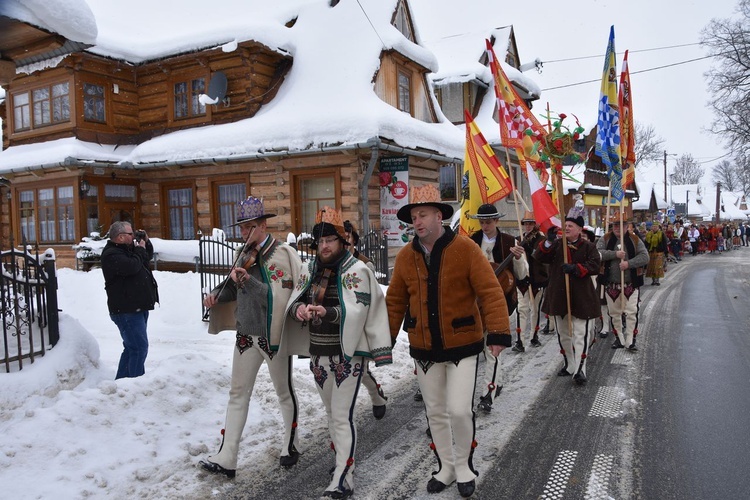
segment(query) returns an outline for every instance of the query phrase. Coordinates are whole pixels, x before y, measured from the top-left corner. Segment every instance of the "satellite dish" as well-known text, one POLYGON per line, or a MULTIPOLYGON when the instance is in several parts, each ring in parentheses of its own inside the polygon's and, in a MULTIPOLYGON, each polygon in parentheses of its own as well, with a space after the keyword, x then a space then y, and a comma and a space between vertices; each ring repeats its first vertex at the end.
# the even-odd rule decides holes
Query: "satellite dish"
POLYGON ((207 95, 211 100, 210 104, 215 104, 221 101, 224 102, 226 97, 227 85, 227 76, 222 72, 215 72, 211 78, 208 86, 207 95))

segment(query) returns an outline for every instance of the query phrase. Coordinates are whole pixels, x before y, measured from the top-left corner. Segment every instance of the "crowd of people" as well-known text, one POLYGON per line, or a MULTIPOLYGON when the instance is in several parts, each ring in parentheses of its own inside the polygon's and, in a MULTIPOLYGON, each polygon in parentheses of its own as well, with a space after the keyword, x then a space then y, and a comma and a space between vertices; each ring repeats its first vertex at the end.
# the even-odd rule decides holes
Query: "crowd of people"
MULTIPOLYGON (((391 351, 401 330, 405 331, 418 387, 418 400, 424 403, 430 439, 437 465, 425 484, 428 493, 439 493, 455 482, 460 496, 469 498, 475 491, 476 412, 489 413, 503 386, 498 357, 506 347, 518 355, 543 345, 538 334, 555 332, 561 353, 558 377, 570 377, 575 385, 585 386, 587 353, 605 320, 615 337, 612 347, 635 352, 641 289, 648 277, 658 287, 669 262, 678 262, 687 254, 722 252, 750 243, 748 223, 715 225, 624 223, 616 212, 609 220, 606 233, 597 238, 577 206, 570 210, 562 226, 541 230, 531 211, 524 213, 520 238, 499 230, 500 215, 494 205, 486 204, 468 216, 478 220, 481 229, 468 239, 447 226, 454 208, 442 202, 434 185, 412 187, 410 203, 399 209, 397 218, 413 227, 414 238, 398 252, 387 294, 382 292, 370 260, 355 249, 359 236, 353 224, 330 206, 320 209, 312 233, 314 257, 304 264, 295 248, 269 234, 266 220, 275 216, 266 212, 262 200, 251 196, 237 204, 237 221, 243 241, 228 277, 203 298, 209 312, 209 332, 235 331, 229 398, 218 452, 198 462, 205 471, 232 479, 236 475, 239 448, 257 375, 264 363, 268 368, 283 420, 279 466, 289 469, 299 462, 298 402, 294 387, 292 356, 306 357, 327 418, 333 464, 324 497, 339 499, 353 495, 357 433, 354 411, 360 384, 366 387, 376 420, 385 417, 388 399, 369 367, 392 364, 391 351), (475 407, 478 380, 480 397, 475 407)), ((116 378, 143 376, 148 346, 146 327, 149 312, 158 300, 157 285, 146 265, 153 250, 144 231, 135 232, 128 222, 114 222, 102 260, 111 316, 121 332, 124 348, 116 378)))

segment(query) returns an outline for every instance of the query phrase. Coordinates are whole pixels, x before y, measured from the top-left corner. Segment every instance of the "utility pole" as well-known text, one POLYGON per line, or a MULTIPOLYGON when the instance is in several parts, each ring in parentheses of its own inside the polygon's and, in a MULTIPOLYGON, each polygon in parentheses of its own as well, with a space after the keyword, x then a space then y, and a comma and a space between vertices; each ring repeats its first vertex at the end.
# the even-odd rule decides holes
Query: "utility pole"
POLYGON ((715 222, 717 225, 720 224, 720 220, 721 214, 720 212, 721 208, 721 203, 720 199, 721 195, 721 183, 719 182, 717 183, 716 198, 716 213, 715 222))
POLYGON ((664 199, 666 203, 667 197, 667 152, 668 151, 664 150, 664 157, 663 161, 664 171, 664 199))

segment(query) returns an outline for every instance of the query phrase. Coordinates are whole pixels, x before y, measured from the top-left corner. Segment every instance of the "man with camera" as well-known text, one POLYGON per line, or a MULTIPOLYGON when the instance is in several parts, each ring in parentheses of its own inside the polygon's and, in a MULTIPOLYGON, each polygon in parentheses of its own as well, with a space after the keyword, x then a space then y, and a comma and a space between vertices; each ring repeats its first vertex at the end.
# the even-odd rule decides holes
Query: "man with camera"
POLYGON ((110 238, 101 255, 101 265, 105 281, 110 317, 119 329, 124 348, 119 363, 116 378, 137 377, 145 374, 145 362, 148 350, 147 324, 150 310, 154 310, 154 304, 159 301, 157 284, 148 266, 148 262, 153 258, 153 247, 145 231, 141 230, 134 233, 130 222, 116 221, 111 225, 108 233, 110 238))

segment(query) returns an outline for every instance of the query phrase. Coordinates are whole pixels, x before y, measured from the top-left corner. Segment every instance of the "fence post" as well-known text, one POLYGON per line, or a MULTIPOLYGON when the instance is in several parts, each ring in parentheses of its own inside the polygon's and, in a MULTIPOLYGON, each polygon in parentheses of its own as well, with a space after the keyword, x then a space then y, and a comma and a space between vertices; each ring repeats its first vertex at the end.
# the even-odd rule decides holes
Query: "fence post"
POLYGON ((49 341, 50 347, 54 347, 59 340, 59 317, 57 292, 58 286, 56 274, 56 263, 55 259, 51 259, 45 258, 43 265, 46 276, 46 290, 47 314, 49 341))

